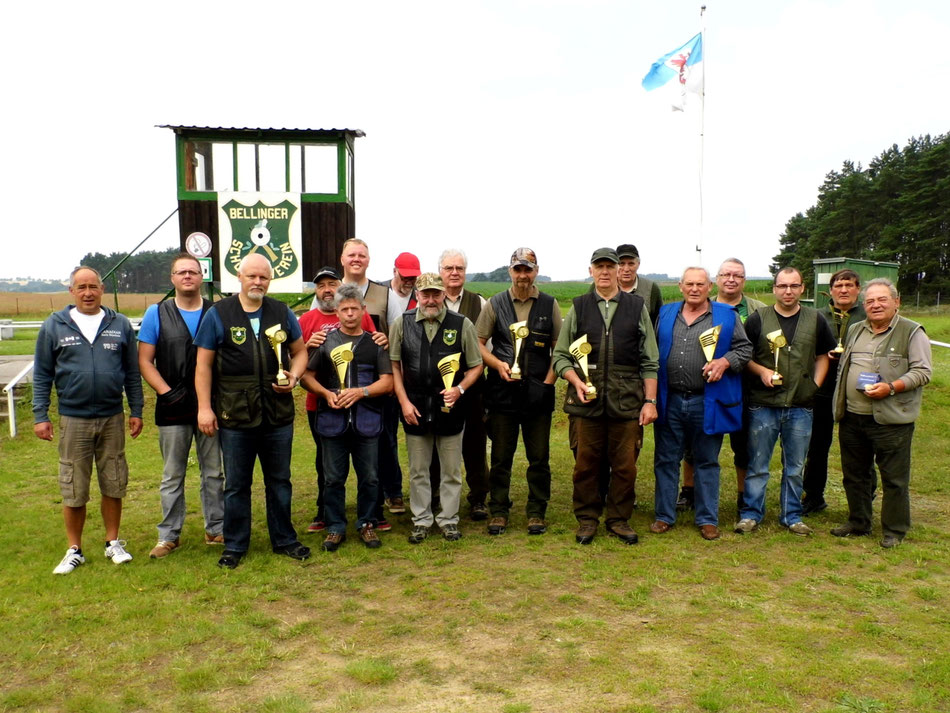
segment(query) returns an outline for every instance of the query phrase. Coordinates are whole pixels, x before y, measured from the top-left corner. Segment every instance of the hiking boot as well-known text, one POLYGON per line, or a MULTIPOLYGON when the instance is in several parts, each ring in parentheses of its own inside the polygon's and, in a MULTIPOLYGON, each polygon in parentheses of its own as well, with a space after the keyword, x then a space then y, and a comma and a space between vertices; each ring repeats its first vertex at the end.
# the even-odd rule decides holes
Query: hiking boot
POLYGON ((534 517, 528 519, 527 526, 527 531, 529 535, 543 535, 546 531, 546 525, 542 518, 534 517))
POLYGON ((496 516, 491 519, 487 527, 487 531, 489 535, 502 535, 506 530, 508 520, 506 517, 496 516))
POLYGON ((358 531, 361 540, 366 547, 372 549, 378 548, 381 546, 381 542, 372 523, 367 523, 358 531))
POLYGON ((408 542, 411 544, 419 544, 428 538, 429 528, 422 526, 415 526, 408 538, 408 542))
POLYGON ((79 548, 73 546, 68 549, 64 557, 53 571, 54 574, 69 574, 77 567, 85 563, 85 559, 79 548))
POLYGON ((846 523, 835 527, 830 530, 830 534, 837 537, 866 536, 870 535, 870 530, 860 530, 856 528, 849 523, 846 523))
POLYGON ((345 533, 337 533, 329 532, 322 544, 322 549, 328 552, 335 552, 346 539, 345 533))
POLYGON ((485 503, 478 503, 471 506, 470 511, 470 519, 473 521, 483 521, 488 519, 489 515, 489 511, 485 503))
POLYGON ((399 496, 396 496, 391 498, 385 498, 384 502, 386 506, 391 514, 405 514, 406 509, 403 497, 399 496))
POLYGON ((112 540, 106 545, 104 553, 105 557, 112 560, 116 564, 122 564, 133 560, 132 555, 124 549, 126 542, 125 540, 112 540))
POLYGON ((627 523, 620 521, 612 524, 606 528, 608 536, 619 538, 623 544, 630 545, 637 544, 638 540, 638 535, 627 523))
POLYGON ((903 538, 896 535, 888 534, 884 536, 880 542, 880 547, 887 549, 898 547, 901 543, 903 538))
POLYGON ((458 529, 457 525, 453 524, 447 524, 441 527, 443 538, 448 541, 457 541, 462 538, 462 534, 458 529))
POLYGON ((591 544, 596 534, 598 525, 597 521, 581 521, 575 535, 575 539, 578 544, 587 545, 591 544))
POLYGON ((171 552, 179 547, 179 538, 172 541, 159 541, 155 547, 149 553, 150 558, 163 558, 170 554, 171 552))

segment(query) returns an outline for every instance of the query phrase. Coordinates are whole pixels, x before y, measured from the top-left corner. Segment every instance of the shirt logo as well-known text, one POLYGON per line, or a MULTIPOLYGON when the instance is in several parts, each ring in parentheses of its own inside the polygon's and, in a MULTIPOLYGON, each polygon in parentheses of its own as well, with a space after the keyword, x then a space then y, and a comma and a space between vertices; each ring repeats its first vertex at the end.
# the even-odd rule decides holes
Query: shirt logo
POLYGON ((443 333, 443 341, 445 345, 450 346, 454 345, 456 343, 458 335, 458 330, 452 329, 446 329, 443 333))
POLYGON ((246 327, 238 326, 234 326, 230 328, 232 342, 239 346, 245 343, 247 335, 246 327))

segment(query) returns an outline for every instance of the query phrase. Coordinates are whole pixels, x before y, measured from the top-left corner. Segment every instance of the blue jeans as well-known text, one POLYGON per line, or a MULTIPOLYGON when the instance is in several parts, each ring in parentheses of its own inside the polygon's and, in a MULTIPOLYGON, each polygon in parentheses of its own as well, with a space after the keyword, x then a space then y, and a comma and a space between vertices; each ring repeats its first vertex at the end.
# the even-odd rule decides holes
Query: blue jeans
POLYGON ((259 459, 264 480, 267 522, 272 548, 286 547, 299 541, 291 520, 292 488, 290 466, 293 436, 293 424, 279 427, 261 426, 249 429, 236 429, 222 428, 219 433, 225 469, 225 499, 223 532, 226 550, 244 553, 249 549, 251 529, 251 491, 255 459, 259 459))
POLYGON ((224 478, 218 434, 211 437, 206 436, 193 425, 158 426, 160 449, 164 463, 160 494, 163 518, 158 527, 159 540, 172 541, 179 539, 184 524, 186 508, 185 497, 185 478, 192 441, 195 441, 200 477, 200 496, 206 532, 212 535, 221 535, 224 507, 224 478))
POLYGON ((709 435, 703 432, 704 414, 704 394, 685 395, 671 390, 668 396, 664 421, 656 424, 654 431, 655 439, 654 469, 655 475, 655 511, 656 519, 672 525, 676 519, 675 505, 679 486, 680 463, 687 449, 691 449, 695 471, 695 524, 699 526, 710 524, 718 525, 720 478, 719 454, 723 438, 723 434, 709 435))
POLYGON ((333 437, 320 436, 325 481, 324 503, 327 532, 337 534, 345 534, 347 523, 345 511, 346 485, 351 454, 357 478, 357 500, 356 509, 358 530, 368 523, 377 524, 375 512, 379 487, 377 467, 379 437, 365 437, 358 435, 350 426, 342 435, 333 437))
POLYGON ((760 522, 764 519, 766 487, 769 479, 769 465, 776 442, 781 437, 783 467, 780 500, 780 524, 787 527, 801 522, 802 510, 801 498, 803 481, 802 472, 811 437, 813 414, 812 408, 749 406, 749 468, 745 483, 745 503, 740 516, 760 522))

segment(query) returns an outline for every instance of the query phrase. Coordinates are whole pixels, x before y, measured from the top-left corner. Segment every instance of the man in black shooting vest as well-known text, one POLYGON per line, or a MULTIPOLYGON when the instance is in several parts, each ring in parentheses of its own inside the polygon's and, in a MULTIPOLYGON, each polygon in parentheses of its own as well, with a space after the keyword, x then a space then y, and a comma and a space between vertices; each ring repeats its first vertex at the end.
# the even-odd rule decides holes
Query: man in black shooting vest
POLYGON ((492 297, 483 307, 476 326, 482 357, 488 367, 484 398, 488 435, 492 442, 489 474, 490 508, 489 535, 500 535, 506 531, 512 502, 509 495, 512 465, 520 427, 528 463, 526 477, 529 491, 526 506, 528 534, 541 535, 546 531, 545 516, 551 488, 551 472, 549 462, 550 429, 555 397, 554 384, 556 377, 552 364, 552 352, 561 327, 560 307, 552 296, 539 291, 534 283, 538 275, 537 257, 532 249, 522 247, 515 250, 510 259, 511 288, 492 297), (492 345, 491 351, 486 347, 490 338, 492 345))
POLYGON ((657 418, 656 402, 658 351, 651 319, 642 297, 620 290, 617 279, 618 255, 612 248, 599 248, 591 257, 590 273, 594 281, 594 290, 575 298, 567 315, 554 352, 554 369, 569 382, 564 408, 566 413, 576 417, 577 453, 573 476, 574 487, 573 502, 578 525, 576 542, 590 545, 596 533, 601 512, 606 509, 605 524, 608 533, 626 544, 636 544, 638 536, 628 523, 635 501, 636 462, 642 437, 642 428, 657 418), (609 459, 612 471, 605 499, 599 490, 601 463, 605 456, 609 459), (586 350, 586 374, 574 351, 583 357, 586 350), (579 338, 588 346, 570 348, 579 338))
POLYGON ((390 348, 395 392, 399 402, 405 431, 410 473, 410 507, 414 523, 409 543, 418 544, 425 540, 433 522, 437 522, 446 540, 455 541, 461 537, 458 527, 458 514, 461 491, 461 456, 465 393, 480 375, 483 367, 472 323, 466 318, 445 308, 445 292, 441 277, 434 273, 424 273, 416 280, 418 306, 397 318, 390 331, 390 348), (441 470, 440 513, 433 514, 429 465, 436 450, 441 470))
POLYGON ((208 436, 197 429, 197 400, 194 383, 196 351, 193 341, 201 321, 212 304, 201 297, 202 275, 200 264, 193 256, 183 253, 175 258, 171 267, 171 279, 175 296, 147 309, 139 333, 139 368, 144 379, 156 392, 155 420, 159 433, 159 444, 164 464, 160 492, 163 519, 158 526, 158 542, 149 555, 153 558, 163 558, 179 547, 186 509, 184 484, 191 444, 195 442, 200 478, 200 494, 204 519, 205 543, 209 545, 223 545, 224 479, 218 433, 208 436))
POLYGON ((205 435, 212 436, 219 428, 225 471, 224 551, 218 565, 230 569, 237 567, 250 546, 251 522, 251 489, 255 459, 260 461, 266 494, 268 530, 273 551, 300 560, 309 558, 310 549, 300 544, 291 521, 292 485, 290 467, 295 409, 292 391, 307 367, 307 353, 298 321, 287 305, 265 296, 274 272, 270 262, 260 253, 251 253, 242 260, 238 270, 241 292, 219 302, 207 312, 194 341, 198 348, 195 381, 198 403, 198 427, 205 435))

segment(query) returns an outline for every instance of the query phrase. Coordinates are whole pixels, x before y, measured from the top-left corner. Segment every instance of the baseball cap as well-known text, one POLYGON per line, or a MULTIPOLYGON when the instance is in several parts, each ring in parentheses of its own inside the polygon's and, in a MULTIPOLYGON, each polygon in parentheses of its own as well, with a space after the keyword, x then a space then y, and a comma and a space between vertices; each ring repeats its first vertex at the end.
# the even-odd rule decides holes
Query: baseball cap
POLYGON ((429 272, 423 273, 418 277, 415 288, 417 291, 430 290, 435 290, 444 291, 445 289, 443 281, 440 275, 436 273, 429 272))
POLYGON ((394 266, 399 272, 402 277, 418 277, 421 273, 420 262, 418 257, 408 252, 402 252, 395 258, 394 266))
POLYGON ((629 257, 640 258, 637 247, 631 244, 622 244, 617 247, 616 252, 618 257, 629 257))
POLYGON ((328 277, 341 282, 341 276, 335 268, 330 266, 323 266, 317 273, 311 282, 316 283, 322 279, 328 277))
POLYGON ((532 269, 537 269, 537 259, 535 253, 532 249, 525 247, 520 247, 513 252, 511 257, 509 267, 513 267, 519 265, 526 266, 532 269))
POLYGON ((590 263, 592 264, 600 260, 608 260, 619 264, 619 258, 616 250, 606 247, 595 250, 591 257, 590 263))

